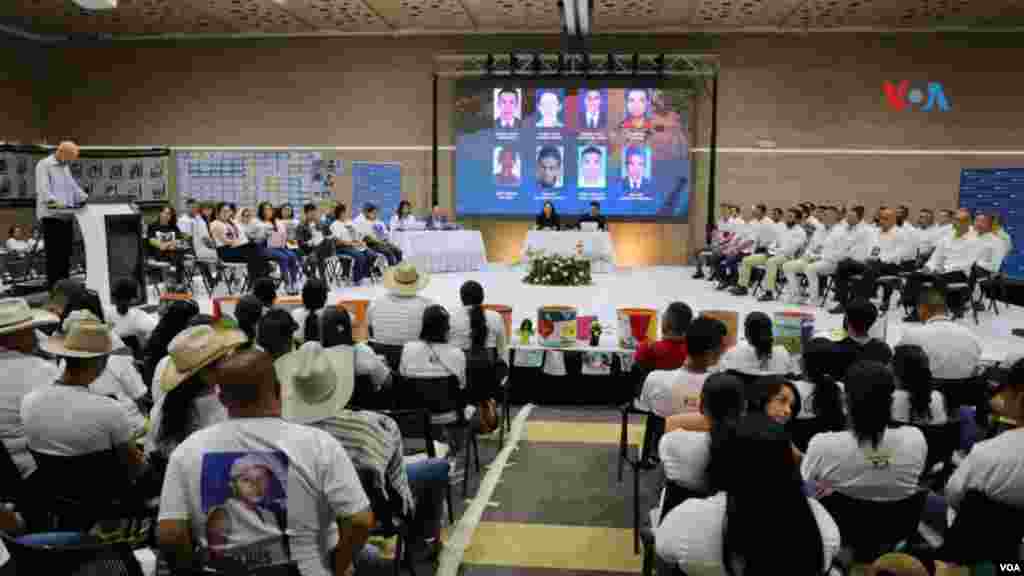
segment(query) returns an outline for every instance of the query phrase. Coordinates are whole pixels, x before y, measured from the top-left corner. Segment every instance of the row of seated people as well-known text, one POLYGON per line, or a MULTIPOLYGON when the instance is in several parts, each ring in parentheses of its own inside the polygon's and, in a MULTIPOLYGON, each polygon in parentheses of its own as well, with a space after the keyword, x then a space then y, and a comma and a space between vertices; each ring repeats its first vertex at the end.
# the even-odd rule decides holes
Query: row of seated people
MULTIPOLYGON (((73 358, 61 367, 34 356, 33 320, 19 321, 17 331, 2 335, 5 348, 14 351, 4 365, 16 374, 27 374, 23 380, 19 428, 27 457, 43 455, 67 457, 111 453, 119 465, 102 481, 109 490, 90 493, 96 483, 76 493, 100 498, 99 494, 146 492, 163 485, 166 500, 168 481, 160 481, 164 468, 206 479, 207 469, 194 463, 184 471, 174 468, 178 447, 199 430, 216 429, 208 449, 240 442, 250 449, 264 441, 290 436, 271 429, 282 424, 264 423, 246 434, 223 422, 235 416, 225 391, 233 383, 252 383, 255 375, 274 375, 260 363, 267 362, 319 366, 321 353, 313 342, 304 350, 288 353, 275 337, 282 325, 280 310, 270 310, 260 321, 256 345, 246 333, 210 326, 211 319, 198 314, 198 307, 187 301, 172 303, 148 339, 147 352, 163 346, 166 352, 153 371, 152 397, 155 401, 148 426, 139 427, 126 404, 91 390, 120 356, 109 353, 118 345, 108 326, 92 312, 98 306, 71 301, 65 307, 62 328, 46 350, 73 358), (246 347, 262 354, 266 348, 266 358, 249 356, 246 365, 233 376, 219 379, 220 363, 246 347), (56 420, 63 422, 60 426, 46 426, 56 420)), ((364 411, 343 410, 345 401, 338 400, 331 417, 313 422, 339 439, 358 468, 369 467, 382 479, 381 485, 402 496, 407 512, 416 504, 420 543, 437 545, 441 504, 433 504, 437 486, 448 484, 448 461, 401 465, 402 445, 395 425, 387 417, 364 411), (402 489, 403 471, 414 488, 402 489)), ((302 322, 304 336, 316 324, 323 350, 351 350, 348 369, 358 374, 369 364, 372 379, 384 386, 390 377, 386 366, 381 372, 378 358, 352 342, 351 321, 344 310, 316 311, 316 307, 302 322)), ((316 541, 316 512, 301 500, 310 494, 298 494, 296 508, 303 526, 291 540, 292 559, 301 564, 325 557, 310 553, 309 543, 316 541), (302 554, 294 548, 301 541, 302 554)), ((421 347, 454 357, 455 353, 445 352, 448 329, 444 310, 431 309, 426 316, 421 347)), ((281 447, 288 461, 283 465, 297 467, 330 465, 335 460, 330 445, 311 452, 311 446, 288 444, 281 447)), ((484 343, 489 335, 473 311, 471 338, 484 343)), ((349 481, 344 469, 322 471, 310 477, 349 481)), ((241 556, 245 548, 232 546, 241 538, 238 534, 214 544, 234 549, 228 556, 241 556)), ((226 477, 210 481, 235 481, 235 468, 260 464, 247 461, 222 471, 226 477)), ((281 376, 286 418, 289 414, 289 378, 281 376)), ((24 314, 31 315, 23 301, 13 299, 3 304, 24 314)), ((224 514, 216 517, 220 530, 231 516, 231 506, 224 504, 224 514)), ((206 534, 193 534, 191 541, 211 544, 209 529, 206 534)), ((328 495, 335 499, 341 496, 359 500, 349 484, 350 494, 336 494, 334 485, 328 495)), ((415 362, 403 361, 406 374, 417 376, 415 362)), ((191 479, 179 486, 187 492, 199 484, 191 479)), ((259 386, 271 392, 275 382, 261 382, 259 386)), ((344 541, 336 550, 352 553, 344 541)), ((292 498, 291 484, 281 486, 292 498)), ((161 505, 161 519, 171 507, 161 505)), ((274 463, 261 456, 249 460, 274 463)), ((197 511, 178 512, 195 518, 197 511)), ((194 456, 197 447, 182 452, 194 456)), ((301 479, 310 470, 299 468, 301 479)), ((266 480, 266 470, 255 470, 266 480)), ((297 390, 301 377, 292 379, 297 390)))
MULTIPOLYGON (((835 275, 834 292, 837 304, 830 312, 841 313, 849 300, 856 295, 874 299, 877 291, 876 281, 881 276, 909 275, 901 293, 908 321, 916 320, 913 309, 922 284, 931 282, 968 284, 971 292, 979 279, 998 273, 1011 247, 1011 239, 1001 229, 995 216, 981 213, 972 218, 969 210, 940 211, 940 222, 934 225, 931 210, 922 210, 916 226, 907 221, 907 208, 881 208, 876 223, 865 222, 863 206, 848 207, 844 214, 838 206, 815 206, 804 204, 785 211, 776 208, 770 218, 764 205, 753 206, 750 218, 744 219, 737 206, 725 206, 710 247, 704 256, 712 268, 711 280, 718 281, 717 288, 739 296, 746 295, 752 287, 753 272, 759 267, 764 267, 762 302, 781 298, 795 302, 817 297, 823 290, 822 278, 835 275), (802 294, 797 274, 806 275, 809 294, 802 294), (784 275, 789 293, 784 295, 780 289, 780 272, 784 275)), ((885 282, 881 308, 888 309, 894 284, 885 282)), ((695 277, 703 277, 703 267, 699 266, 695 277)))
POLYGON ((542 207, 542 212, 535 218, 535 229, 540 230, 558 231, 564 229, 596 230, 607 231, 607 221, 600 211, 600 203, 594 200, 590 204, 589 213, 578 218, 575 224, 570 224, 563 228, 561 218, 552 201, 545 201, 542 207))
MULTIPOLYGON (((841 544, 839 530, 825 509, 813 502, 805 506, 785 494, 836 494, 873 501, 895 501, 917 493, 926 460, 933 458, 923 435, 915 426, 936 426, 973 418, 973 410, 956 408, 957 399, 947 399, 937 381, 965 387, 985 385, 962 379, 976 370, 980 354, 977 339, 964 327, 946 321, 911 329, 893 353, 887 344, 866 335, 877 314, 872 304, 858 298, 847 309, 848 338, 838 342, 820 338, 810 341, 802 356, 802 370, 796 367, 783 346, 773 345, 770 320, 759 312, 749 315, 744 324, 746 340, 727 352, 722 349, 726 329, 720 321, 699 317, 686 328, 684 363, 676 370, 650 372, 637 403, 667 419, 659 455, 668 479, 693 494, 711 497, 688 500, 670 512, 676 501, 656 513, 658 554, 689 574, 732 574, 721 558, 741 556, 747 570, 770 559, 780 548, 752 517, 733 526, 733 505, 740 516, 788 517, 770 508, 785 501, 802 518, 817 520, 803 527, 809 542, 817 542, 801 561, 818 562, 791 573, 822 574, 841 544), (747 441, 729 444, 748 433, 736 429, 747 414, 763 415, 786 429, 772 432, 757 424, 747 441), (807 482, 789 485, 797 467, 807 482), (775 455, 767 461, 761 459, 765 451, 775 455), (728 505, 730 522, 722 527, 728 505), (757 482, 748 480, 755 469, 757 482)), ((976 490, 1002 504, 1024 508, 1024 487, 1019 432, 1009 432, 973 446, 946 486, 947 504, 956 508, 968 490, 976 490)), ((1024 389, 1024 361, 1012 357, 1005 362, 1012 389, 1002 396, 1003 413, 1018 419, 1024 409, 1019 395, 1024 389)), ((919 309, 924 318, 943 318, 946 298, 939 287, 928 289, 919 309)), ((945 528, 945 502, 933 494, 928 507, 940 528, 945 528)), ((972 427, 961 421, 960 428, 968 433, 972 427)), ((973 439, 967 436, 961 444, 968 447, 973 439)))

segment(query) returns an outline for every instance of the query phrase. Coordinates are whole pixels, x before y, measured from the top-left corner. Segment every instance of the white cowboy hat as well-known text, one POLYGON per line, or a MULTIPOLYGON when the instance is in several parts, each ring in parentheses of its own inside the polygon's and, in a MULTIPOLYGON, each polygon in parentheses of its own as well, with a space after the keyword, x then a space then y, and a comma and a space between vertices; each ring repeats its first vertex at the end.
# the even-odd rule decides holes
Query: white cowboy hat
POLYGON ((239 330, 231 329, 218 329, 208 325, 202 325, 189 328, 178 334, 168 346, 168 362, 160 377, 160 387, 165 392, 169 392, 203 368, 227 355, 248 340, 245 334, 239 330))
POLYGON ((419 272, 415 266, 408 262, 402 262, 385 270, 383 277, 384 286, 393 292, 407 296, 413 296, 423 289, 429 283, 429 275, 419 272))
POLYGON ((56 333, 50 336, 48 340, 40 343, 40 348, 49 353, 60 357, 93 358, 108 355, 115 349, 111 326, 102 322, 89 311, 83 309, 74 311, 65 319, 62 328, 62 333, 56 333))
POLYGON ((311 341, 302 345, 299 349, 284 356, 275 361, 275 368, 282 387, 282 412, 285 420, 305 424, 322 420, 335 415, 348 403, 354 393, 354 353, 351 347, 341 346, 324 349, 319 342, 311 341))
POLYGON ((40 325, 59 322, 59 317, 45 310, 31 308, 23 298, 2 298, 0 302, 0 335, 13 333, 40 325))

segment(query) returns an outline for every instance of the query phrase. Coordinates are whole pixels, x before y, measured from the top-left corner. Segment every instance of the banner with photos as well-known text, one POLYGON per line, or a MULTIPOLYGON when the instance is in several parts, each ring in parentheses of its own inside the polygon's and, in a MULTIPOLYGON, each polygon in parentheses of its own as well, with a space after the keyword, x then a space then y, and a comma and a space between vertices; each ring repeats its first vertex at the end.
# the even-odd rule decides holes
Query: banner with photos
POLYGON ((50 152, 43 148, 32 146, 0 145, 0 206, 35 205, 35 169, 37 162, 47 156, 50 152))

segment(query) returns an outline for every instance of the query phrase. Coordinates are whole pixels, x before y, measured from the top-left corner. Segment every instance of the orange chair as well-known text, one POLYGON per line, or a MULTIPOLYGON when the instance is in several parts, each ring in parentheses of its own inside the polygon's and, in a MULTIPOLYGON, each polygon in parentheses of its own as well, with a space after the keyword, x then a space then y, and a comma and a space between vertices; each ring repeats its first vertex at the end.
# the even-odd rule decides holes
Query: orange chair
POLYGON ((364 341, 369 339, 367 319, 367 310, 370 303, 369 299, 349 299, 347 300, 339 300, 336 304, 337 307, 346 309, 352 317, 353 333, 354 340, 359 341, 364 341))
POLYGON ((499 313, 504 321, 506 333, 506 338, 510 343, 512 335, 512 317, 513 309, 511 306, 500 304, 485 304, 481 306, 485 310, 492 310, 499 313))

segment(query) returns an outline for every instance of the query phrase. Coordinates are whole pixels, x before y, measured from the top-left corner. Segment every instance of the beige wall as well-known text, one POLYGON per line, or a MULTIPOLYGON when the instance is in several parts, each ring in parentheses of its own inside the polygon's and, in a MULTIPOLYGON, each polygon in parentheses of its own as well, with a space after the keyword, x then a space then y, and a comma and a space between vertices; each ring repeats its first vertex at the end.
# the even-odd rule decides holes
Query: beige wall
MULTIPOLYGON (((76 86, 75 91, 52 91, 47 102, 46 135, 73 134, 94 145, 329 146, 422 147, 411 151, 379 150, 339 151, 341 159, 402 162, 404 195, 422 209, 430 203, 431 181, 432 55, 439 52, 499 51, 512 47, 557 48, 557 40, 509 38, 337 38, 118 44, 61 51, 51 59, 62 84, 76 86)), ((1021 81, 1010 68, 1024 56, 1024 41, 1009 35, 971 35, 965 36, 813 34, 805 36, 751 36, 596 39, 592 48, 687 50, 717 53, 721 59, 718 116, 718 145, 723 148, 754 147, 759 139, 773 140, 779 148, 1023 149, 1024 121, 1017 98, 1021 81), (889 112, 882 99, 883 80, 942 81, 955 110, 949 113, 889 112)), ((884 201, 941 207, 955 203, 960 167, 1020 165, 1021 157, 975 156, 855 156, 839 154, 758 154, 722 152, 717 165, 718 200, 785 206, 797 199, 862 202, 870 208, 884 201)), ((702 243, 707 207, 703 192, 691 198, 691 225, 618 223, 611 228, 622 264, 679 263, 702 243)), ((491 260, 507 261, 517 256, 527 222, 470 221, 482 230, 491 260)), ((695 147, 710 145, 710 97, 703 93, 692 116, 695 147)), ((453 145, 450 117, 453 82, 441 81, 439 88, 440 145, 453 145)), ((442 151, 439 173, 442 206, 451 206, 453 152, 442 151)), ((694 189, 707 179, 708 156, 695 156, 694 189)), ((351 186, 344 178, 339 188, 346 197, 351 186)))

